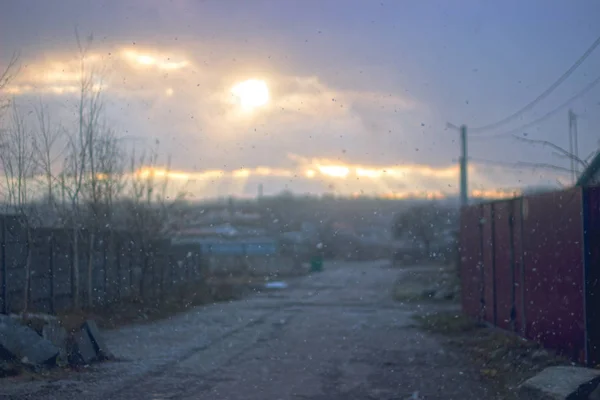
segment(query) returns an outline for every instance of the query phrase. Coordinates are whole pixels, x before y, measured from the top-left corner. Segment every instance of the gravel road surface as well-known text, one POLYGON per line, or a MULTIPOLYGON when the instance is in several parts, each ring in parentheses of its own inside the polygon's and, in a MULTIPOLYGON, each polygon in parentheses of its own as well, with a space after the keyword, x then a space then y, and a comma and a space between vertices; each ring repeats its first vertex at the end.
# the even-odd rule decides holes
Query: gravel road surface
POLYGON ((288 288, 255 294, 244 300, 195 308, 167 320, 127 327, 105 333, 108 344, 121 361, 95 365, 80 373, 72 373, 54 380, 29 382, 5 380, 0 384, 0 399, 157 399, 321 400, 384 399, 494 399, 462 355, 443 348, 439 339, 420 331, 410 316, 428 306, 394 302, 391 295, 392 285, 403 270, 389 268, 386 262, 326 263, 324 272, 294 280, 288 288))

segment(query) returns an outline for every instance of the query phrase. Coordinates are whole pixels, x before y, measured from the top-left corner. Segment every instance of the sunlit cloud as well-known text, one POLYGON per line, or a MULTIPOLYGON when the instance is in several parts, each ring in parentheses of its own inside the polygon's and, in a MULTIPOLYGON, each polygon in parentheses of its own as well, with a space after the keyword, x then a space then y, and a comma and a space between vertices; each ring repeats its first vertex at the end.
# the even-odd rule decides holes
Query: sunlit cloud
POLYGON ((318 165, 317 168, 320 173, 327 176, 337 178, 346 178, 350 172, 350 168, 345 166, 335 165, 318 165))
MULTIPOLYGON (((224 195, 220 190, 226 189, 228 195, 245 196, 254 195, 253 186, 270 179, 285 179, 301 186, 305 184, 316 185, 326 192, 332 192, 338 195, 355 197, 367 195, 393 199, 418 198, 429 199, 437 199, 458 195, 458 167, 450 166, 436 168, 424 165, 380 166, 372 166, 347 163, 331 163, 324 159, 313 160, 292 156, 296 161, 296 165, 287 169, 262 166, 229 170, 216 170, 192 172, 174 171, 159 168, 153 169, 144 168, 138 171, 139 176, 146 177, 152 176, 161 179, 167 179, 190 192, 197 198, 213 197, 224 195)), ((477 188, 470 191, 471 198, 497 199, 513 197, 521 192, 519 188, 495 188, 488 184, 489 189, 477 188)), ((474 177, 474 187, 487 183, 478 176, 477 167, 471 166, 469 171, 474 177)), ((276 192, 283 190, 283 186, 277 186, 276 192)))
MULTIPOLYGON (((300 191, 346 195, 374 194, 393 197, 436 197, 457 193, 459 169, 455 164, 432 166, 417 162, 397 162, 403 155, 392 154, 384 161, 372 150, 387 151, 393 147, 381 139, 381 132, 405 139, 415 137, 415 130, 403 129, 411 118, 417 118, 428 107, 403 94, 338 88, 316 75, 299 76, 268 71, 254 72, 226 64, 214 66, 195 56, 206 52, 180 48, 139 48, 129 45, 107 49, 96 49, 84 58, 85 72, 94 72, 93 90, 103 91, 115 113, 116 129, 153 139, 158 137, 172 147, 160 151, 177 156, 177 165, 172 168, 141 169, 138 176, 166 179, 198 197, 214 197, 229 193, 239 195, 253 191, 252 187, 264 182, 269 191, 276 192, 287 188, 300 191), (342 160, 333 155, 348 148, 352 149, 347 153, 362 155, 361 163, 349 156, 342 160), (290 152, 302 152, 305 156, 285 155, 290 152)), ((28 61, 15 81, 4 89, 11 96, 44 95, 61 102, 80 91, 81 65, 76 53, 64 53, 28 61)), ((485 197, 496 192, 503 196, 502 188, 516 185, 497 179, 501 174, 470 166, 469 177, 473 196, 485 197)), ((405 146, 406 153, 415 147, 405 146)))
POLYGON ((120 51, 121 56, 133 66, 137 68, 153 67, 159 70, 164 70, 168 71, 181 69, 186 67, 191 63, 184 59, 175 60, 170 55, 158 53, 152 50, 142 51, 127 48, 120 51))
MULTIPOLYGON (((325 159, 313 158, 306 158, 293 154, 289 154, 288 157, 295 162, 303 166, 313 176, 319 173, 322 175, 337 178, 345 178, 350 177, 367 178, 372 180, 391 179, 404 179, 410 176, 430 177, 440 179, 453 179, 458 177, 458 166, 439 167, 438 168, 420 164, 412 164, 381 166, 369 166, 354 164, 341 164, 337 161, 325 159)), ((474 167, 471 164, 470 171, 474 171, 474 167)))

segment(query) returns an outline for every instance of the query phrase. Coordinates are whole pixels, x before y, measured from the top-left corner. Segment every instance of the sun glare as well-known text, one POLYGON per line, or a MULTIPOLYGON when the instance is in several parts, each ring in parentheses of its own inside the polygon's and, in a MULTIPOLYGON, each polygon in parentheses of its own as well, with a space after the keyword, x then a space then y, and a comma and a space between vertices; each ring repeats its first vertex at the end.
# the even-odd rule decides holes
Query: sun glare
POLYGON ((250 110, 263 106, 269 101, 269 90, 265 82, 261 80, 251 79, 236 84, 231 90, 232 94, 243 109, 250 110))

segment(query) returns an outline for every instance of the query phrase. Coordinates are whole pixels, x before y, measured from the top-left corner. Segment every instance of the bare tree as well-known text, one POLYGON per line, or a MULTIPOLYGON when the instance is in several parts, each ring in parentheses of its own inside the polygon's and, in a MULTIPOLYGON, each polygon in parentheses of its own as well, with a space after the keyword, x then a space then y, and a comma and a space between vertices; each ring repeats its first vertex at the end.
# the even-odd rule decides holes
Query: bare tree
MULTIPOLYGON (((62 189, 69 199, 70 209, 65 217, 69 218, 72 226, 73 264, 72 276, 73 284, 73 304, 75 308, 80 308, 79 245, 81 230, 85 223, 84 204, 88 202, 95 203, 98 198, 98 186, 99 178, 96 172, 97 161, 96 163, 95 148, 101 127, 101 117, 103 112, 101 86, 96 82, 98 75, 93 69, 88 70, 86 59, 93 40, 93 35, 88 36, 84 43, 76 30, 75 34, 79 51, 80 71, 79 94, 77 109, 77 126, 76 131, 70 132, 67 138, 67 153, 63 166, 62 189)), ((97 226, 96 217, 92 211, 92 226, 97 226)), ((90 239, 90 258, 92 253, 94 238, 90 239)))
POLYGON ((152 245, 156 240, 165 237, 173 210, 187 194, 181 190, 173 196, 169 196, 170 189, 170 158, 168 159, 166 168, 160 168, 158 161, 158 152, 156 148, 148 152, 144 152, 139 156, 133 151, 131 157, 130 170, 129 193, 127 200, 126 225, 132 236, 132 242, 136 243, 142 257, 140 291, 139 295, 142 299, 145 297, 144 282, 151 267, 150 262, 153 251, 152 245))
POLYGON ((4 134, 0 148, 0 161, 2 165, 5 178, 7 208, 18 215, 21 225, 26 230, 26 258, 24 268, 25 281, 23 291, 23 313, 27 312, 29 301, 30 276, 32 249, 32 214, 33 210, 30 204, 28 185, 33 176, 35 170, 33 137, 25 122, 24 118, 13 99, 10 125, 4 134))
POLYGON ((93 157, 90 157, 90 162, 93 172, 93 176, 90 176, 90 189, 91 187, 90 205, 92 217, 97 225, 106 227, 110 227, 113 217, 112 215, 114 203, 123 192, 125 185, 124 173, 125 169, 125 153, 120 146, 120 141, 113 130, 103 128, 93 139, 93 157))
POLYGON ((448 207, 444 207, 434 202, 429 202, 417 205, 398 215, 394 220, 392 229, 395 239, 407 239, 412 242, 422 245, 427 257, 431 255, 433 243, 441 237, 450 229, 454 229, 458 218, 454 209, 448 207))
MULTIPOLYGON (((14 53, 10 59, 5 69, 0 74, 0 93, 4 91, 11 81, 13 81, 20 69, 18 63, 19 57, 17 53, 14 53)), ((7 99, 0 99, 0 112, 10 106, 10 101, 7 99)))
POLYGON ((112 242, 113 228, 113 215, 115 202, 123 191, 124 185, 124 155, 119 146, 119 140, 113 131, 103 126, 98 126, 89 138, 88 157, 90 170, 86 184, 88 217, 87 226, 90 233, 90 240, 88 256, 87 286, 88 302, 91 306, 93 301, 92 296, 93 284, 92 280, 93 264, 93 255, 95 248, 95 239, 101 230, 108 231, 112 242))
POLYGON ((57 186, 57 182, 55 170, 60 157, 62 157, 64 149, 58 149, 64 132, 61 126, 53 124, 50 114, 46 106, 40 101, 35 108, 35 112, 38 125, 38 128, 34 136, 34 153, 38 169, 42 177, 42 186, 46 197, 47 205, 54 206, 56 202, 54 190, 57 186))

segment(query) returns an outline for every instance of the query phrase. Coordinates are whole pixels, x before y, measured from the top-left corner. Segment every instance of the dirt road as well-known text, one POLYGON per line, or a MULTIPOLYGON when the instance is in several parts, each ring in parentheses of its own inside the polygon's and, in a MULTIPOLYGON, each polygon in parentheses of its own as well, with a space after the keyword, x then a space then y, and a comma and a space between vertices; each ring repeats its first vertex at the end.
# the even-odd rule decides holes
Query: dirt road
POLYGON ((1 382, 0 398, 71 399, 241 399, 250 400, 305 399, 313 400, 360 399, 494 399, 460 355, 443 348, 437 339, 419 331, 410 316, 421 306, 400 304, 392 300, 391 291, 394 280, 402 271, 388 268, 384 262, 327 264, 324 272, 297 280, 287 289, 257 294, 242 301, 200 307, 168 320, 124 328, 106 333, 109 346, 123 361, 98 365, 83 373, 72 374, 52 382, 1 382))

